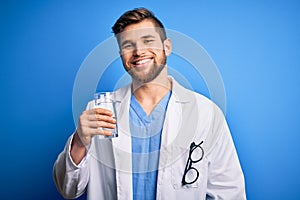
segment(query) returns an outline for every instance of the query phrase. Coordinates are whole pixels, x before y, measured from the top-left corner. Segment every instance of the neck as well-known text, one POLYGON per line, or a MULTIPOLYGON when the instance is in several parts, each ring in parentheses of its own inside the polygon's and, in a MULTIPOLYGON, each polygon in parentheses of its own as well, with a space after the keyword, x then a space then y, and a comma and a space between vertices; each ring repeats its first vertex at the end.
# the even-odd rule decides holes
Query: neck
POLYGON ((154 108, 159 102, 171 89, 171 83, 169 79, 168 79, 166 67, 161 71, 161 72, 155 79, 150 82, 146 83, 137 83, 139 82, 133 80, 132 83, 132 90, 135 97, 142 107, 147 114, 150 114, 151 112, 154 108))

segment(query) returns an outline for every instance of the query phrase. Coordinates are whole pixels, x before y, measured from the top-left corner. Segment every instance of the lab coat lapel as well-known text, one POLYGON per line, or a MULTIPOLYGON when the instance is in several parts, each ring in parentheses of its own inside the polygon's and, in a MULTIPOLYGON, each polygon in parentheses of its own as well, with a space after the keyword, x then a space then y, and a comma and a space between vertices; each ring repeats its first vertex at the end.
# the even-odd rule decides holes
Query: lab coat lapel
POLYGON ((132 199, 132 173, 131 142, 131 138, 129 124, 129 109, 131 92, 130 85, 127 86, 116 91, 116 105, 117 115, 118 133, 118 137, 112 139, 113 149, 116 168, 116 173, 117 189, 118 199, 132 199))
POLYGON ((162 183, 162 173, 163 169, 167 167, 171 164, 173 159, 171 155, 174 148, 174 144, 177 143, 179 131, 181 128, 183 122, 184 124, 183 115, 183 109, 182 109, 184 104, 189 103, 190 100, 186 94, 186 90, 173 79, 171 77, 172 83, 172 94, 168 104, 168 107, 166 113, 161 139, 161 146, 160 153, 159 164, 158 185, 162 183))

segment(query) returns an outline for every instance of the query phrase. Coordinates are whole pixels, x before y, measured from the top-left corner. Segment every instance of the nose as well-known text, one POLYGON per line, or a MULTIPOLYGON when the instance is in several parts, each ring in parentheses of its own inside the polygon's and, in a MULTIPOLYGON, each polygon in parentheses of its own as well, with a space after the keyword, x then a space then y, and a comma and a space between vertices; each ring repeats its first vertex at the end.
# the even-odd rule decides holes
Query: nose
POLYGON ((145 50, 146 50, 144 46, 144 45, 137 43, 136 43, 133 53, 135 56, 139 56, 143 54, 144 54, 145 50))

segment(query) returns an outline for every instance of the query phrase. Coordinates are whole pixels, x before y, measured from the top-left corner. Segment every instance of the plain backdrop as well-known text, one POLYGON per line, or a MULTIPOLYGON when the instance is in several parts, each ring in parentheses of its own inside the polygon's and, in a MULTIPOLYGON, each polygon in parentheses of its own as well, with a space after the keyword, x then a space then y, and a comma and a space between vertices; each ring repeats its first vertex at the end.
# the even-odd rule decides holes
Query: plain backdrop
MULTIPOLYGON (((152 10, 161 20, 167 28, 178 31, 185 34, 203 46, 215 63, 222 77, 226 91, 226 117, 235 143, 246 180, 247 197, 252 200, 279 199, 299 199, 300 159, 299 152, 300 78, 300 4, 296 1, 257 0, 253 1, 194 1, 122 0, 100 1, 84 0, 20 1, 8 0, 0 2, 0 46, 1 50, 0 59, 0 94, 1 115, 0 119, 1 147, 0 169, 1 179, 1 187, 0 199, 6 200, 19 199, 36 199, 51 200, 62 199, 55 187, 52 177, 52 168, 57 156, 63 149, 67 139, 75 129, 72 111, 72 94, 74 81, 81 64, 87 56, 99 43, 112 36, 111 27, 118 17, 126 10, 143 6, 152 10)), ((108 81, 113 76, 121 76, 124 72, 121 63, 117 60, 99 83, 101 89, 110 90, 113 85, 108 81)), ((197 91, 210 98, 203 79, 184 74, 197 91)), ((190 72, 174 55, 168 61, 184 73, 190 72)))

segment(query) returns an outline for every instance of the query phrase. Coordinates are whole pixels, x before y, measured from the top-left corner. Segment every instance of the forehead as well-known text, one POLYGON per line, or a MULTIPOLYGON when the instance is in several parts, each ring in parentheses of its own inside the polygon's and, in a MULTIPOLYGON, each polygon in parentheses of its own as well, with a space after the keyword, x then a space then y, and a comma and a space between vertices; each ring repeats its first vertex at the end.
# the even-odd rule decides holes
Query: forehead
POLYGON ((150 35, 156 37, 160 37, 158 31, 158 27, 155 27, 155 24, 150 20, 143 20, 143 21, 138 23, 129 25, 125 28, 123 32, 119 33, 121 34, 119 35, 121 40, 132 40, 141 38, 146 35, 150 35))

